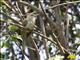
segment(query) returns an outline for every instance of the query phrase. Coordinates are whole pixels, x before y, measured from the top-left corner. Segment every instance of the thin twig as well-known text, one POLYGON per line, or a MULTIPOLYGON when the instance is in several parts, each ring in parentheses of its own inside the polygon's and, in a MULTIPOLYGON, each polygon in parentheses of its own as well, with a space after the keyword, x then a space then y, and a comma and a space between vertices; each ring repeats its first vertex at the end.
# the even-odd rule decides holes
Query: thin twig
MULTIPOLYGON (((51 42, 57 46, 57 43, 54 41, 45 36, 41 33, 35 32, 34 30, 34 33, 46 39, 51 42)), ((60 47, 66 51, 66 52, 70 54, 63 46, 60 47)), ((58 37, 55 36, 55 33, 54 35, 56 38, 58 37)), ((59 43, 58 39, 57 39, 58 43, 59 43)), ((61 45, 61 44, 60 43, 60 45, 61 45)))
POLYGON ((20 8, 19 7, 19 1, 17 1, 16 4, 16 6, 20 14, 18 15, 23 15, 23 14, 20 8))
MULTIPOLYGON (((52 40, 40 33, 34 31, 35 34, 39 35, 44 38, 53 43, 56 45, 58 44, 53 40, 52 40)), ((17 24, 11 23, 12 24, 24 29, 27 29, 25 28, 24 27, 17 24)), ((30 49, 34 50, 36 49, 26 46, 30 49)), ((68 52, 63 46, 62 48, 67 52, 68 52)), ((56 39, 57 39, 56 35, 54 35, 56 39)), ((58 39, 57 41, 59 42, 58 39)))
POLYGON ((14 12, 16 11, 12 8, 14 7, 10 7, 12 6, 10 5, 4 1, 3 0, 3 4, 5 4, 5 6, 14 12))
POLYGON ((35 34, 39 35, 44 38, 48 40, 49 41, 50 41, 55 44, 58 44, 56 42, 52 40, 40 33, 34 31, 35 34))
POLYGON ((35 6, 32 5, 27 2, 23 1, 18 2, 23 5, 31 7, 32 9, 36 11, 41 13, 42 15, 43 13, 43 12, 35 6))
MULTIPOLYGON (((41 8, 46 18, 49 20, 50 20, 49 22, 52 23, 52 25, 50 24, 51 27, 53 28, 53 26, 52 25, 55 25, 54 27, 57 26, 54 23, 52 23, 53 21, 51 22, 51 19, 47 15, 41 4, 41 2, 40 1, 41 8)), ((64 50, 63 50, 61 43, 59 42, 58 37, 56 35, 53 35, 55 37, 57 45, 58 44, 58 47, 60 48, 61 51, 64 53, 64 50)), ((59 29, 56 27, 57 29, 56 30, 59 29)))
POLYGON ((40 57, 38 48, 34 40, 30 34, 30 37, 32 41, 34 47, 37 54, 37 60, 40 60, 40 57))
MULTIPOLYGON (((39 35, 43 37, 49 41, 50 41, 55 44, 56 44, 56 42, 52 40, 40 33, 36 32, 33 33, 37 33, 35 34, 39 35)), ((27 29, 23 26, 12 22, 9 23, 12 25, 14 25, 18 27, 26 30, 27 29)), ((37 28, 37 27, 36 26, 36 28, 37 28)), ((26 32, 26 31, 25 30, 25 32, 26 32)))
MULTIPOLYGON (((39 20, 42 33, 42 34, 46 36, 46 32, 44 24, 44 22, 41 16, 39 16, 39 20)), ((49 58, 49 54, 47 46, 47 40, 46 39, 42 37, 42 40, 44 44, 43 43, 46 54, 47 57, 46 60, 50 59, 49 58)))
MULTIPOLYGON (((19 2, 23 5, 28 6, 38 12, 42 15, 44 16, 46 14, 42 13, 44 12, 42 11, 38 8, 37 7, 30 4, 26 2, 23 1, 19 2)), ((58 29, 57 24, 52 21, 48 16, 46 16, 47 20, 52 26, 54 28, 58 29)))
POLYGON ((1 14, 9 18, 15 23, 17 23, 21 25, 21 23, 11 17, 3 12, 0 12, 0 14, 1 14))
POLYGON ((7 2, 3 1, 3 2, 7 8, 11 10, 12 12, 13 13, 17 15, 19 14, 19 19, 20 18, 22 17, 20 15, 13 6, 8 4, 7 2))
POLYGON ((71 1, 73 2, 69 2, 58 4, 48 8, 48 9, 52 9, 60 6, 71 4, 80 3, 80 1, 71 1))
POLYGON ((20 18, 22 23, 23 18, 22 16, 23 16, 22 12, 19 7, 18 0, 16 3, 16 6, 18 10, 17 9, 18 13, 18 14, 20 18))

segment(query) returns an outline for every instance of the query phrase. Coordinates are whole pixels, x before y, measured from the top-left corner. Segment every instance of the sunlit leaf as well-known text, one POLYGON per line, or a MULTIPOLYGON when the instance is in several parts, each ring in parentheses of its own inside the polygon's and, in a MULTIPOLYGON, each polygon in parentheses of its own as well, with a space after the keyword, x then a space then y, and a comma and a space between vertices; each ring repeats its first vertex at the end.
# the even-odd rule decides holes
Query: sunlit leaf
POLYGON ((18 35, 12 35, 11 37, 13 41, 17 42, 21 42, 22 40, 22 38, 18 35))
POLYGON ((6 43, 5 41, 3 47, 5 47, 9 48, 10 46, 9 42, 7 41, 6 43))
POLYGON ((4 45, 4 41, 1 41, 0 46, 1 47, 5 46, 4 45))
POLYGON ((67 58, 75 60, 76 56, 73 54, 72 54, 67 57, 67 58))
POLYGON ((19 28, 18 27, 14 25, 10 25, 9 27, 8 25, 8 29, 11 31, 15 31, 19 28))

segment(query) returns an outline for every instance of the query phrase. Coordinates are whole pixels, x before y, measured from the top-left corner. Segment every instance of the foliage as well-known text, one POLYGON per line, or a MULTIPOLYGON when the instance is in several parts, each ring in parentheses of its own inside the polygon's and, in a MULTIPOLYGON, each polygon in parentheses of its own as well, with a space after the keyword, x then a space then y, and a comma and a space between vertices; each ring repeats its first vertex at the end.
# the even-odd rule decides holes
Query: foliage
POLYGON ((71 60, 75 60, 76 56, 73 54, 72 54, 67 57, 67 58, 71 60))
POLYGON ((76 0, 69 1, 63 0, 57 1, 53 0, 47 1, 49 0, 41 0, 43 1, 37 0, 27 0, 29 1, 23 0, 6 0, 0 0, 0 28, 1 26, 0 33, 0 50, 1 48, 0 55, 0 59, 4 59, 17 60, 21 59, 22 60, 26 59, 35 60, 40 60, 42 56, 43 58, 41 59, 48 60, 63 60, 67 59, 71 60, 75 60, 77 52, 77 49, 80 44, 79 41, 78 41, 80 38, 80 20, 79 22, 80 16, 80 1, 76 0), (27 52, 28 49, 28 54, 27 52), (77 40, 78 42, 76 42, 77 40), (40 54, 41 53, 43 54, 40 54))
POLYGON ((11 31, 15 31, 18 30, 18 27, 14 25, 11 25, 7 28, 11 31))

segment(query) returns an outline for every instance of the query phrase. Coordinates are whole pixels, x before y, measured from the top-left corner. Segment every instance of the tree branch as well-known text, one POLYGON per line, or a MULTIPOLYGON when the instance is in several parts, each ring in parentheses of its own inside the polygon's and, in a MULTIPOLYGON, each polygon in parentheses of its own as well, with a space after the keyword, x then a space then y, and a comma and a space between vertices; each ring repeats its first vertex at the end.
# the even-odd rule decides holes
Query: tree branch
POLYGON ((40 60, 40 57, 38 48, 34 40, 30 34, 30 37, 32 41, 34 47, 37 55, 37 60, 40 60))
POLYGON ((38 35, 39 35, 44 38, 48 40, 49 41, 50 41, 55 44, 57 45, 57 43, 56 42, 52 40, 40 33, 36 32, 33 32, 38 35))
POLYGON ((6 7, 7 7, 14 12, 15 12, 15 8, 14 10, 13 7, 10 6, 12 5, 10 5, 4 1, 3 0, 3 5, 4 3, 6 7))
MULTIPOLYGON (((42 11, 38 8, 37 7, 30 4, 24 1, 19 2, 23 5, 29 6, 30 7, 41 14, 41 15, 45 16, 46 15, 42 12, 44 11, 42 11)), ((48 16, 46 17, 48 22, 53 26, 51 27, 58 29, 56 22, 55 24, 48 16)))
POLYGON ((3 12, 0 12, 0 14, 1 14, 9 18, 15 23, 17 23, 21 25, 21 23, 11 17, 3 12))
POLYGON ((80 1, 71 1, 73 2, 69 2, 58 4, 48 8, 48 9, 52 9, 60 6, 71 4, 80 3, 80 1))
POLYGON ((44 13, 39 9, 36 7, 32 5, 27 2, 23 1, 18 2, 23 5, 31 7, 32 9, 42 14, 44 13))

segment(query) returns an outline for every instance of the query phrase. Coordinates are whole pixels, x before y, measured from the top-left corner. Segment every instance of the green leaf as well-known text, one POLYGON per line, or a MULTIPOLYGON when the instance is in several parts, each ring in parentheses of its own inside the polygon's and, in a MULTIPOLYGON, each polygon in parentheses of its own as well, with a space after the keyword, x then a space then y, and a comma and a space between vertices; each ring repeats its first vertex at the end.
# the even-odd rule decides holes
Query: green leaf
POLYGON ((3 47, 4 46, 4 42, 2 41, 0 41, 1 43, 0 42, 0 47, 3 47))
POLYGON ((10 45, 8 41, 6 41, 5 43, 4 41, 4 46, 3 47, 11 48, 10 47, 10 45))
POLYGON ((67 58, 75 60, 76 56, 73 54, 72 54, 67 57, 67 58))
POLYGON ((14 25, 10 25, 9 27, 8 25, 8 29, 11 31, 15 31, 18 30, 18 27, 14 25))
POLYGON ((16 42, 17 42, 17 40, 16 36, 12 36, 12 40, 16 42))
POLYGON ((20 36, 18 35, 12 35, 11 37, 13 41, 18 42, 22 40, 20 36))

